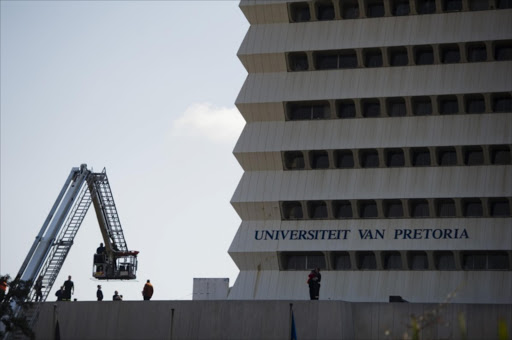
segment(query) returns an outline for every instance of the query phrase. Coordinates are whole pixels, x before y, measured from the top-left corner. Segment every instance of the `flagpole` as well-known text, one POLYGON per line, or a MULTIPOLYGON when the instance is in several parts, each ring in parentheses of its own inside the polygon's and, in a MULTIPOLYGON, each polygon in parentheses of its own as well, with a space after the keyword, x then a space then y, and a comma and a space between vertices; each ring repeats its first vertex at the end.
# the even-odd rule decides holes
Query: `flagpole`
POLYGON ((289 339, 291 340, 293 338, 292 321, 293 307, 293 303, 290 303, 289 306, 289 339))

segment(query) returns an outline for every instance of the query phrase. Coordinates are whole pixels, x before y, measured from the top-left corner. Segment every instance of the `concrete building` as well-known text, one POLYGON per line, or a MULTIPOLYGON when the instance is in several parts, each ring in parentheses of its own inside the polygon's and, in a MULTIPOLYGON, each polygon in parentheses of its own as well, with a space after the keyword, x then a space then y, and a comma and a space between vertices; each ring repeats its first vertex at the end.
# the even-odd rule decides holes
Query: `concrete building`
POLYGON ((508 0, 332 0, 293 1, 279 0, 241 0, 240 7, 251 25, 237 55, 249 73, 235 104, 247 122, 233 152, 245 172, 230 202, 243 220, 228 252, 241 271, 227 298, 261 300, 308 299, 307 274, 312 267, 320 267, 322 275, 320 300, 341 300, 355 302, 387 302, 393 295, 418 304, 442 302, 512 304, 512 96, 512 2, 508 0))

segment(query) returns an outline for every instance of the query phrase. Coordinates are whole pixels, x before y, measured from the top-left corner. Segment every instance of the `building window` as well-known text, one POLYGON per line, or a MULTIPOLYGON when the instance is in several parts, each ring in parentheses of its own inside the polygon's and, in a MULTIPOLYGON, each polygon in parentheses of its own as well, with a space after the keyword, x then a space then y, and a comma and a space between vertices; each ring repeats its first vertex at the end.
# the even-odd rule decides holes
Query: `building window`
POLYGON ((415 61, 416 65, 429 65, 434 63, 434 57, 433 50, 432 46, 428 45, 424 45, 422 46, 418 46, 414 47, 414 49, 415 61))
POLYGON ((404 216, 402 202, 399 200, 384 200, 383 202, 384 216, 388 218, 400 218, 404 216))
POLYGON ((507 217, 511 216, 510 211, 510 206, 509 201, 505 198, 491 198, 493 199, 489 199, 489 215, 493 217, 507 217))
POLYGON ((493 112, 500 113, 511 113, 512 111, 512 98, 510 94, 508 93, 498 93, 492 95, 492 108, 493 112))
POLYGON ((357 68, 357 56, 355 50, 346 50, 344 51, 336 51, 318 52, 314 53, 315 65, 316 70, 322 70, 344 68, 357 68))
POLYGON ((463 152, 464 150, 464 164, 467 165, 483 165, 484 163, 484 156, 483 152, 482 147, 478 146, 471 146, 467 147, 464 147, 463 152))
POLYGON ((482 62, 487 60, 487 54, 486 47, 484 43, 472 43, 467 45, 467 60, 470 62, 482 62))
POLYGON ((339 68, 356 68, 357 66, 357 56, 355 52, 356 51, 350 50, 349 51, 345 51, 339 54, 339 68))
POLYGON ((413 166, 430 166, 431 162, 430 157, 430 152, 428 148, 412 148, 411 151, 411 161, 413 166))
POLYGON ((350 201, 346 200, 335 200, 337 201, 333 201, 333 209, 334 217, 338 219, 342 219, 351 218, 353 217, 352 211, 352 207, 350 201))
POLYGON ((288 253, 287 252, 281 254, 284 270, 311 270, 315 268, 326 269, 326 263, 324 254, 320 252, 312 252, 296 253, 292 252, 288 253))
POLYGON ((380 103, 378 99, 364 99, 361 101, 362 105, 363 116, 366 117, 379 117, 380 115, 380 103))
POLYGON ((434 252, 434 260, 436 269, 441 270, 455 270, 455 262, 453 253, 449 251, 436 251, 438 252, 434 252))
POLYGON ((321 21, 328 20, 333 20, 335 17, 335 12, 333 3, 330 1, 321 1, 316 4, 316 7, 317 19, 321 21))
POLYGON ((363 149, 359 151, 359 155, 360 165, 363 168, 372 168, 379 167, 379 158, 377 150, 373 149, 363 149))
POLYGON ((396 251, 385 251, 387 252, 383 252, 383 265, 384 269, 389 270, 401 270, 402 268, 402 261, 400 252, 396 251))
POLYGON ((459 112, 458 101, 456 96, 439 96, 438 99, 438 105, 439 113, 442 115, 456 114, 459 112))
POLYGON ((301 203, 298 201, 285 201, 287 202, 282 202, 282 214, 285 220, 289 220, 302 219, 303 217, 303 212, 301 203))
POLYGON ((511 158, 510 149, 508 146, 504 145, 497 145, 499 146, 494 146, 490 147, 491 163, 494 164, 502 165, 511 164, 511 158))
POLYGON ((435 0, 416 0, 416 7, 418 14, 430 14, 435 13, 436 9, 436 7, 435 0))
POLYGON ((410 212, 410 216, 415 218, 428 217, 430 216, 429 209, 428 201, 425 199, 413 199, 409 201, 410 212))
POLYGON ((441 56, 441 62, 445 64, 448 63, 456 63, 460 62, 460 55, 459 46, 455 44, 450 44, 446 45, 442 45, 440 46, 441 56))
POLYGON ((312 219, 325 219, 328 217, 327 206, 325 201, 309 201, 307 202, 308 210, 308 216, 312 219))
POLYGON ((358 252, 356 253, 357 263, 358 269, 365 270, 373 270, 377 269, 375 254, 372 252, 358 252))
POLYGON ((383 0, 367 0, 366 3, 366 16, 369 18, 379 17, 383 17, 385 13, 384 12, 384 5, 382 1, 383 0))
POLYGON ((344 0, 341 2, 342 16, 345 19, 355 19, 359 17, 359 7, 358 2, 357 0, 353 0, 349 1, 344 0))
POLYGON ((428 258, 426 252, 422 251, 412 251, 408 253, 409 267, 412 270, 424 270, 428 269, 428 258))
POLYGON ((404 66, 408 65, 408 56, 407 49, 404 47, 396 47, 392 48, 389 48, 388 51, 389 62, 391 66, 404 66))
POLYGON ((284 152, 284 158, 285 168, 288 170, 300 170, 305 169, 305 162, 303 153, 300 151, 288 151, 284 152))
POLYGON ((397 16, 402 16, 409 15, 410 11, 410 9, 409 0, 394 0, 391 7, 392 15, 397 16))
POLYGON ((512 0, 497 0, 497 8, 499 9, 503 9, 512 8, 512 0))
POLYGON ((462 9, 462 0, 443 0, 443 5, 442 3, 443 11, 448 12, 457 11, 461 11, 462 9))
POLYGON ((311 18, 309 6, 307 2, 297 2, 295 3, 291 3, 289 9, 290 7, 291 17, 293 22, 305 22, 310 20, 311 18))
POLYGON ((315 151, 311 151, 309 155, 310 161, 310 165, 312 169, 325 169, 329 168, 329 159, 327 151, 323 150, 317 150, 315 151))
POLYGON ((336 168, 353 168, 354 166, 354 160, 353 156, 352 151, 348 150, 337 150, 334 152, 335 164, 336 168))
POLYGON ((378 217, 378 213, 377 206, 376 202, 373 200, 361 200, 363 201, 358 201, 358 205, 359 215, 360 218, 374 218, 378 217))
POLYGON ((512 41, 503 41, 499 42, 494 43, 494 59, 498 61, 501 61, 512 60, 512 41))
POLYGON ((363 55, 364 63, 365 67, 381 67, 383 64, 382 54, 380 49, 366 49, 364 50, 363 51, 363 55))
POLYGON ((477 11, 490 9, 489 8, 488 0, 469 0, 469 9, 472 11, 477 11))
POLYGON ((330 118, 330 109, 329 102, 325 101, 316 101, 318 102, 300 103, 288 103, 288 116, 289 120, 301 120, 322 119, 326 119, 330 118))
POLYGON ((510 269, 509 257, 506 251, 496 251, 494 252, 490 252, 488 253, 487 264, 487 268, 491 270, 495 270, 510 269))
POLYGON ((387 149, 385 152, 386 162, 386 166, 389 167, 402 167, 406 164, 405 163, 404 153, 402 149, 387 149))
POLYGON ((351 269, 351 265, 350 256, 348 252, 333 252, 333 257, 334 261, 333 262, 334 266, 334 270, 349 270, 351 269))
POLYGON ((470 95, 464 95, 465 112, 471 114, 485 113, 485 102, 484 98, 482 94, 474 94, 470 95))
POLYGON ((424 97, 413 97, 412 100, 413 114, 417 116, 426 115, 431 115, 432 113, 432 105, 430 97, 422 96, 424 97))
POLYGON ((357 115, 356 114, 355 104, 353 100, 347 99, 349 100, 344 100, 338 101, 336 106, 337 110, 337 116, 340 118, 353 118, 357 115))
POLYGON ((481 200, 477 198, 470 198, 466 199, 463 199, 462 202, 463 216, 466 217, 482 217, 483 215, 483 210, 481 200))
POLYGON ((446 199, 437 199, 436 198, 435 203, 437 214, 438 217, 455 217, 456 215, 456 209, 454 200, 449 198, 444 198, 446 199))
POLYGON ((505 270, 510 268, 509 264, 509 260, 507 252, 503 251, 488 252, 482 251, 476 251, 472 252, 462 252, 462 268, 465 270, 505 270))
POLYGON ((437 157, 437 161, 438 165, 443 166, 452 166, 457 164, 457 156, 456 151, 454 147, 441 147, 436 149, 437 157))
POLYGON ((308 60, 306 53, 302 52, 298 52, 296 53, 292 53, 288 54, 288 58, 289 66, 291 71, 303 71, 308 70, 309 67, 308 60))
POLYGON ((404 98, 398 97, 394 98, 388 98, 387 101, 387 110, 388 116, 392 117, 396 117, 405 116, 406 114, 406 106, 404 98))

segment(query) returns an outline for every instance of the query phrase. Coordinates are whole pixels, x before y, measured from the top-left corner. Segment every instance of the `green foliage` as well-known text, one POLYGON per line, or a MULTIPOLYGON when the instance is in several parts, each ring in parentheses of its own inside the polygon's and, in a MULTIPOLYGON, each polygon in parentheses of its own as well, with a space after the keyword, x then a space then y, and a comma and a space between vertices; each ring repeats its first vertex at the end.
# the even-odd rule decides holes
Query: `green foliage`
POLYGON ((0 277, 0 279, 5 279, 9 287, 9 290, 0 304, 0 319, 5 329, 4 331, 0 330, 0 338, 6 334, 4 333, 16 332, 20 332, 34 340, 35 335, 30 326, 27 318, 24 312, 28 310, 33 304, 27 299, 32 285, 32 281, 24 281, 19 278, 12 280, 8 274, 4 276, 0 277))

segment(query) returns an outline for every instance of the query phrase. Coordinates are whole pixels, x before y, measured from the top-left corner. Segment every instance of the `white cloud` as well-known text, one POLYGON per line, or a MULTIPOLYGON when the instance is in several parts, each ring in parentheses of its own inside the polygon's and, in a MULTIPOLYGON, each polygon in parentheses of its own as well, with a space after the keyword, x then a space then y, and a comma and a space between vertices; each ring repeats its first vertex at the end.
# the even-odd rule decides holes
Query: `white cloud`
POLYGON ((173 122, 171 133, 173 136, 188 137, 202 137, 217 142, 236 141, 240 134, 245 123, 243 118, 236 107, 229 108, 223 107, 217 107, 209 103, 194 103, 188 107, 182 115, 173 122))

